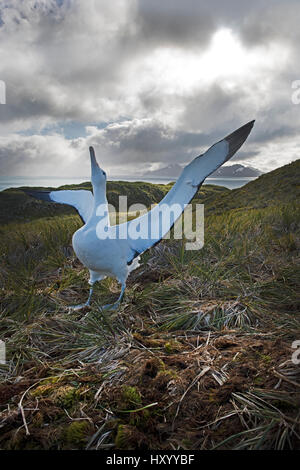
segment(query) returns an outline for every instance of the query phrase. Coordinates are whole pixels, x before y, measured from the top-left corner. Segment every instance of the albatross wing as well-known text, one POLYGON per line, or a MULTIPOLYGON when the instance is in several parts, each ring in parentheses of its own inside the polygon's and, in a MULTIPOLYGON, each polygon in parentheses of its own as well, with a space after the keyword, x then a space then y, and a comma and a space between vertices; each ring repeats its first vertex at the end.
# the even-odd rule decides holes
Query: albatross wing
POLYGON ((172 188, 162 200, 159 204, 155 206, 152 210, 141 216, 128 222, 126 228, 128 235, 130 250, 127 261, 129 265, 134 258, 161 240, 174 224, 183 211, 185 207, 192 199, 205 179, 207 177, 233 156, 242 145, 248 136, 255 122, 251 121, 209 148, 204 154, 197 157, 189 164, 185 167, 179 178, 172 188), (139 234, 139 237, 135 239, 131 238, 131 233, 139 234), (166 219, 168 223, 163 223, 166 219))
POLYGON ((43 200, 50 202, 54 202, 58 203, 65 204, 72 206, 77 210, 83 222, 85 224, 91 215, 93 210, 94 198, 92 192, 87 190, 69 190, 47 191, 37 191, 25 190, 26 194, 35 198, 43 200))

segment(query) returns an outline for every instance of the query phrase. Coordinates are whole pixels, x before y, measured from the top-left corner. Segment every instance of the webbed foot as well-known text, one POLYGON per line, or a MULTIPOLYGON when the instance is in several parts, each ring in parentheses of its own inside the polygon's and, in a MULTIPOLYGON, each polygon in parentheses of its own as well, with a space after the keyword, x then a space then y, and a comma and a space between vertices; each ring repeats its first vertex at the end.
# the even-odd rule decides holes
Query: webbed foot
POLYGON ((116 310, 118 309, 120 305, 120 301, 117 301, 117 302, 110 304, 106 304, 102 306, 99 306, 99 310, 105 310, 107 309, 112 310, 116 310))
POLYGON ((88 299, 87 300, 85 303, 76 305, 69 306, 69 309, 72 310, 76 311, 86 307, 91 305, 90 304, 90 303, 93 292, 93 286, 91 286, 88 299))
POLYGON ((85 303, 76 305, 72 305, 68 307, 71 310, 77 311, 82 309, 88 306, 90 306, 90 303, 88 302, 85 303))

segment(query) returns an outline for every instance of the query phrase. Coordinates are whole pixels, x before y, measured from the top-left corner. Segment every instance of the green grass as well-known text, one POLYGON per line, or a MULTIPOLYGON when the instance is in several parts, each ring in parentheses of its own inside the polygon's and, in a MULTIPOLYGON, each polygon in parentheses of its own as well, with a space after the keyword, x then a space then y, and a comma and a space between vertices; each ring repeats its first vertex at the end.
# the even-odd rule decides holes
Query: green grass
MULTIPOLYGON (((200 189, 194 201, 205 203, 205 245, 200 251, 185 251, 183 241, 166 240, 143 255, 141 267, 130 276, 124 302, 117 312, 100 311, 99 306, 117 297, 120 289, 115 280, 107 279, 96 285, 93 307, 82 312, 69 311, 68 305, 80 303, 88 296, 88 272, 75 257, 71 245, 72 234, 81 224, 80 218, 67 206, 52 205, 30 199, 20 190, 10 190, 0 193, 0 204, 2 208, 0 286, 0 336, 7 346, 7 364, 0 366, 0 411, 5 426, 0 446, 4 448, 80 448, 118 448, 120 429, 124 430, 121 448, 158 447, 156 425, 162 429, 168 423, 165 433, 169 448, 192 449, 200 448, 273 449, 298 448, 299 416, 295 403, 299 403, 299 378, 290 362, 289 345, 300 336, 299 305, 299 237, 300 211, 295 199, 295 176, 299 169, 299 161, 261 177, 236 191, 209 185, 200 189), (68 389, 77 389, 69 411, 74 419, 88 416, 90 425, 80 428, 80 438, 73 439, 69 429, 70 421, 61 405, 57 405, 56 392, 50 390, 48 398, 42 398, 37 411, 35 394, 26 391, 30 386, 34 392, 37 383, 54 378, 68 389), (120 413, 124 406, 120 402, 124 388, 135 391, 143 406, 130 413, 120 413), (25 425, 20 415, 14 413, 23 392, 29 438, 25 432, 25 425), (193 387, 194 379, 204 367, 209 367, 199 382, 198 392, 193 387), (229 387, 228 399, 216 398, 223 388, 229 387), (202 402, 209 413, 203 425, 202 402), (278 386, 274 368, 284 377, 278 386), (46 440, 40 421, 50 430, 46 440), (217 343, 229 337, 227 349, 217 343), (172 428, 174 415, 181 425, 172 428), (187 406, 195 395, 194 408, 187 406), (199 356, 195 355, 199 347, 204 348, 199 356), (237 376, 243 385, 237 387, 237 376)), ((160 200, 171 186, 142 183, 109 182, 109 201, 114 202, 118 195, 128 194, 130 203, 141 202, 147 205, 160 200)), ((89 189, 89 182, 79 186, 89 189)))
POLYGON ((241 209, 245 210, 255 208, 261 208, 269 206, 275 206, 279 204, 295 202, 299 201, 300 191, 299 179, 300 173, 300 159, 264 175, 263 175, 244 186, 233 190, 223 195, 223 197, 216 200, 214 206, 208 208, 210 212, 219 213, 224 213, 224 210, 241 209))
MULTIPOLYGON (((5 225, 9 223, 31 222, 32 220, 44 218, 48 219, 54 216, 71 215, 75 215, 80 220, 75 209, 70 206, 45 202, 31 198, 24 193, 21 187, 0 192, 0 223, 5 225)), ((118 210, 119 200, 119 196, 127 196, 128 209, 133 204, 139 203, 149 207, 154 203, 158 203, 172 187, 173 183, 167 184, 154 184, 142 182, 107 181, 107 195, 108 203, 111 204, 118 210)), ((195 201, 203 203, 211 202, 221 194, 227 194, 229 190, 220 186, 212 185, 206 185, 198 191, 195 201)), ((42 188, 38 187, 34 188, 48 190, 79 189, 92 190, 91 183, 83 183, 76 185, 64 185, 58 188, 42 188)), ((25 187, 23 189, 30 189, 25 187)))

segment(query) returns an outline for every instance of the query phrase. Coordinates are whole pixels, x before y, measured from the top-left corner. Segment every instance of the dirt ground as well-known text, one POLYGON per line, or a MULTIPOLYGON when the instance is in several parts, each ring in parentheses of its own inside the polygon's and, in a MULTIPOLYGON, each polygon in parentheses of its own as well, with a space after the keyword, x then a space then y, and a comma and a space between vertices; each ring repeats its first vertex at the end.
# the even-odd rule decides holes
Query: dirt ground
POLYGON ((76 449, 80 448, 97 449, 230 449, 244 442, 242 433, 261 426, 266 449, 273 447, 285 429, 289 436, 283 447, 300 448, 299 429, 300 388, 298 367, 291 362, 292 346, 281 339, 274 340, 264 335, 243 335, 233 329, 215 333, 206 332, 200 335, 179 331, 174 334, 141 329, 123 343, 118 341, 103 353, 103 360, 93 364, 77 362, 70 365, 62 372, 58 365, 45 363, 39 369, 35 364, 14 380, 0 385, 0 448, 5 449, 76 449), (271 421, 274 425, 267 429, 271 421))

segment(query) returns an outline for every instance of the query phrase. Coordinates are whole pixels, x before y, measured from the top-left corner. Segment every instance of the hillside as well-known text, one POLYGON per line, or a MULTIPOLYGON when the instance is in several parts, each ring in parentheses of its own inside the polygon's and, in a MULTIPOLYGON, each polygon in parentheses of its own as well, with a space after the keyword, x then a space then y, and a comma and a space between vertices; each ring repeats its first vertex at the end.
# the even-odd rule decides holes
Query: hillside
POLYGON ((208 208, 211 213, 212 209, 216 213, 221 213, 225 210, 243 208, 251 209, 252 208, 260 208, 283 203, 294 202, 299 201, 300 191, 300 160, 298 160, 268 173, 262 175, 258 178, 242 187, 231 191, 214 201, 214 205, 208 208))
MULTIPOLYGON (((34 219, 64 215, 77 215, 76 210, 70 206, 45 202, 33 199, 25 194, 20 187, 0 192, 0 223, 3 224, 11 222, 28 222, 34 219)), ((117 210, 119 201, 118 197, 126 195, 128 199, 128 208, 133 204, 139 203, 149 207, 154 203, 158 203, 170 189, 173 183, 167 184, 154 184, 142 182, 137 182, 109 181, 107 184, 107 198, 109 203, 113 205, 117 210)), ((200 190, 197 197, 201 197, 201 202, 211 201, 221 193, 224 194, 230 191, 226 188, 213 185, 204 185, 200 190)), ((83 183, 79 185, 65 185, 58 188, 33 188, 36 189, 58 190, 61 189, 86 189, 91 190, 91 183, 83 183)))
MULTIPOLYGON (((292 355, 297 353, 294 342, 299 340, 300 324, 299 278, 300 210, 296 201, 299 177, 299 160, 269 173, 239 189, 231 191, 217 186, 203 186, 194 201, 205 202, 205 244, 201 250, 186 252, 183 241, 165 240, 142 256, 141 266, 130 275, 124 300, 118 311, 101 310, 100 306, 116 299, 120 290, 115 280, 106 279, 96 285, 92 306, 80 311, 70 310, 67 306, 85 301, 89 291, 87 271, 76 258, 71 247, 72 234, 81 224, 79 217, 65 207, 32 200, 20 190, 6 190, 0 197, 3 221, 0 232, 1 250, 0 337, 6 344, 6 364, 0 364, 0 448, 9 450, 26 449, 160 450, 265 449, 300 449, 300 370, 292 355)), ((124 191, 133 202, 153 202, 168 190, 168 186, 137 183, 114 182, 109 188, 111 201, 124 191)))
MULTIPOLYGON (((277 203, 296 201, 300 195, 299 187, 300 167, 300 159, 290 164, 263 175, 240 188, 232 190, 216 185, 203 185, 195 196, 193 202, 205 204, 205 210, 207 215, 212 213, 219 214, 227 210, 243 208, 260 208, 277 203)), ((28 221, 39 218, 63 215, 73 215, 77 214, 76 210, 69 206, 35 200, 25 194, 20 187, 0 192, 0 224, 19 221, 28 221)), ((138 203, 143 204, 148 207, 154 203, 158 203, 170 189, 173 184, 155 184, 144 182, 108 181, 107 186, 107 194, 108 202, 118 208, 118 196, 125 194, 128 198, 128 206, 138 203)), ((90 181, 76 185, 64 185, 58 188, 43 188, 37 187, 33 189, 57 190, 62 189, 92 189, 90 181)))

